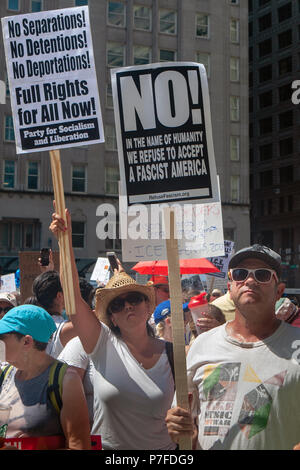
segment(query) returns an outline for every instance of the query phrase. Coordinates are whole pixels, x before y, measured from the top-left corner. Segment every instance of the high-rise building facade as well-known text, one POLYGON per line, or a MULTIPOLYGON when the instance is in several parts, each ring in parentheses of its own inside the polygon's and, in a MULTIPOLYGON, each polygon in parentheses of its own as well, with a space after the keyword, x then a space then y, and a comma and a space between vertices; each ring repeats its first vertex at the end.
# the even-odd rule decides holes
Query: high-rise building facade
MULTIPOLYGON (((35 11, 89 5, 99 90, 105 133, 105 143, 60 150, 66 203, 71 212, 73 223, 73 241, 76 257, 85 260, 102 256, 107 249, 120 249, 120 242, 112 240, 101 240, 96 237, 96 226, 100 219, 96 209, 103 203, 113 203, 118 209, 118 185, 119 173, 110 74, 110 68, 166 61, 190 61, 203 63, 207 71, 210 93, 213 136, 217 170, 220 177, 220 185, 223 213, 224 239, 235 240, 236 248, 248 245, 250 238, 249 207, 248 112, 248 0, 140 0, 116 1, 98 0, 8 0, 0 4, 1 17, 35 11)), ((19 250, 36 250, 43 246, 51 246, 52 240, 48 228, 51 216, 53 195, 49 156, 46 151, 16 156, 9 93, 8 87, 6 105, 1 105, 0 148, 0 258, 17 256, 19 250)), ((3 46, 1 37, 1 61, 5 63, 3 46)))
POLYGON ((292 82, 298 79, 300 70, 299 40, 300 28, 300 2, 295 0, 249 0, 249 80, 250 142, 250 188, 251 210, 251 241, 266 244, 282 254, 284 265, 284 279, 289 287, 294 287, 299 284, 300 229, 299 220, 300 201, 299 180, 299 141, 298 132, 299 114, 298 107, 292 101, 292 82))

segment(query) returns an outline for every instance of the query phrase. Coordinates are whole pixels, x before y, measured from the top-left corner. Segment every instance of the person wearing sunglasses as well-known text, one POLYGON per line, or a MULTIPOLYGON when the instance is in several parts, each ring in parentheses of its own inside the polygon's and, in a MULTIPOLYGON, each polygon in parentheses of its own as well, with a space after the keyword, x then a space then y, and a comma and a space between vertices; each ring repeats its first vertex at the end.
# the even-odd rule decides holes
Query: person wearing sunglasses
POLYGON ((232 320, 197 337, 190 349, 187 358, 187 366, 189 390, 193 395, 191 412, 175 406, 169 410, 166 419, 169 432, 175 443, 184 432, 192 436, 194 420, 198 427, 198 439, 197 448, 219 450, 292 450, 300 440, 300 421, 299 404, 300 382, 300 333, 299 328, 294 327, 276 317, 275 308, 276 303, 283 293, 285 285, 281 280, 281 256, 268 247, 256 244, 238 251, 229 259, 229 278, 230 294, 235 306, 235 316, 232 320))
MULTIPOLYGON (((71 317, 83 347, 93 364, 93 384, 94 408, 92 434, 100 434, 103 450, 174 450, 176 445, 169 436, 165 421, 166 414, 171 405, 174 394, 174 381, 171 367, 166 349, 166 342, 156 338, 148 321, 155 307, 155 293, 152 285, 140 285, 119 266, 105 287, 96 290, 95 313, 83 299, 80 292, 78 277, 73 250, 71 250, 71 260, 76 309, 76 314, 71 317)), ((70 212, 66 211, 67 227, 59 214, 53 213, 50 229, 56 237, 61 230, 67 233, 71 244, 72 237, 70 212)))

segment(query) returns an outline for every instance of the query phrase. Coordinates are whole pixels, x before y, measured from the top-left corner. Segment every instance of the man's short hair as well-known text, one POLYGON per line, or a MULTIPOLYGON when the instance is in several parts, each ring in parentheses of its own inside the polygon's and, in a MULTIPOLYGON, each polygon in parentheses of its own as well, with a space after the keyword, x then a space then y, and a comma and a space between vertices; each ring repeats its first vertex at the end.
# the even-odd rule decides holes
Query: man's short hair
POLYGON ((35 296, 40 306, 41 306, 45 309, 51 308, 54 300, 58 292, 62 292, 62 287, 60 281, 59 273, 56 271, 46 271, 38 276, 38 277, 34 279, 32 289, 35 296))

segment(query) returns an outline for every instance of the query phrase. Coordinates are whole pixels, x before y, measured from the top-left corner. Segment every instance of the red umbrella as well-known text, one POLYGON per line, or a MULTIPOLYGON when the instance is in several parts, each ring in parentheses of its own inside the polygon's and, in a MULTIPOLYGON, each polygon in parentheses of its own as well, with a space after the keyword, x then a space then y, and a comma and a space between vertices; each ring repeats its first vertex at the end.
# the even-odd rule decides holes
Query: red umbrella
MULTIPOLYGON (((179 259, 180 270, 180 274, 202 274, 209 273, 220 272, 218 268, 205 258, 198 259, 179 259)), ((157 261, 143 261, 139 262, 131 268, 141 274, 158 275, 163 275, 168 276, 168 264, 167 260, 161 260, 157 261)))

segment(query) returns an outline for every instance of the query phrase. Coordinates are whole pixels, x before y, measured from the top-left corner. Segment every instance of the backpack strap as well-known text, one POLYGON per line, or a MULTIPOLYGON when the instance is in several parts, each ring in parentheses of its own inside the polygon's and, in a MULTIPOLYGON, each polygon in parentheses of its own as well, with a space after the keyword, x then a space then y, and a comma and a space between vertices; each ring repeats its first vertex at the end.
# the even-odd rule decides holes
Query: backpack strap
POLYGON ((7 365, 7 367, 6 365, 2 371, 1 370, 0 377, 0 389, 5 379, 9 373, 10 371, 13 367, 12 365, 7 365))
POLYGON ((165 345, 167 357, 168 357, 169 362, 173 377, 175 383, 174 361, 173 352, 173 346, 172 342, 170 342, 166 341, 165 345))
POLYGON ((48 384, 47 393, 49 398, 57 413, 60 413, 62 406, 62 388, 63 378, 66 371, 68 367, 68 364, 61 362, 56 360, 52 365, 50 369, 48 384))

